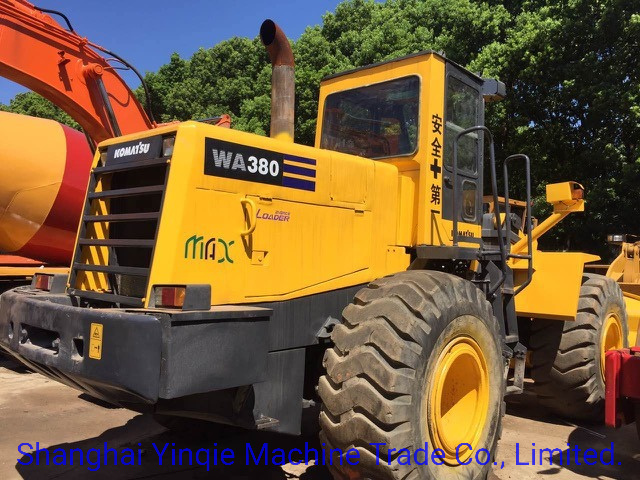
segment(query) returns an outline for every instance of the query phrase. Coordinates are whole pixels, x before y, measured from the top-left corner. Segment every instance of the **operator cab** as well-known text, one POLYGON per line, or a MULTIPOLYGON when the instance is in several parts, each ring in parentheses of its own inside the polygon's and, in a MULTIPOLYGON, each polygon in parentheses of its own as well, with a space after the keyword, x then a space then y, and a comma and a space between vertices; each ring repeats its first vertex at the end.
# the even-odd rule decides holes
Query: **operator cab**
MULTIPOLYGON (((355 155, 394 164, 400 172, 402 195, 413 196, 414 207, 418 209, 418 232, 409 233, 420 243, 446 245, 453 241, 453 223, 458 223, 458 231, 477 248, 480 244, 482 218, 484 133, 481 129, 469 132, 459 138, 457 146, 457 171, 454 176, 454 144, 457 136, 466 129, 484 125, 484 102, 504 98, 504 85, 494 80, 485 80, 435 52, 426 51, 417 54, 337 74, 323 79, 321 86, 316 138, 316 147, 355 155), (419 191, 424 188, 426 195, 422 200, 419 191)), ((406 213, 414 216, 414 211, 406 213)))

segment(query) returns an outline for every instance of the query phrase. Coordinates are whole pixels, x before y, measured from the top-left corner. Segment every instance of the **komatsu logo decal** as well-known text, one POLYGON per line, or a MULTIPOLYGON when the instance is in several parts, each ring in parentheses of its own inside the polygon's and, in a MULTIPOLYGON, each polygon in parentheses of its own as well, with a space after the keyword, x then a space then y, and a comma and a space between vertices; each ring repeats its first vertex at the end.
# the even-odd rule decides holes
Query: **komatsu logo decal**
POLYGON ((150 143, 139 142, 137 145, 119 148, 114 151, 114 158, 119 158, 127 156, 136 155, 140 153, 145 154, 149 152, 150 148, 150 143))
POLYGON ((160 157, 162 146, 162 136, 157 135, 150 137, 119 144, 111 145, 107 148, 107 157, 106 164, 116 164, 151 159, 160 157))
POLYGON ((204 171, 205 175, 209 175, 280 186, 315 192, 316 160, 246 146, 210 138, 205 138, 205 158, 204 171))

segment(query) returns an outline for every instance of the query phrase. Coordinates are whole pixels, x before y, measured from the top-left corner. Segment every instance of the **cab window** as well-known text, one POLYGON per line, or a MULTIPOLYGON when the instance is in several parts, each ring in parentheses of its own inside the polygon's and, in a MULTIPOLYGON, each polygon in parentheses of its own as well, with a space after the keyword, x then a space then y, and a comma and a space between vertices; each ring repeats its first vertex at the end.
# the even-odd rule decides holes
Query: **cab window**
MULTIPOLYGON (((478 116, 480 105, 480 96, 478 91, 453 76, 448 76, 447 87, 445 121, 445 166, 452 170, 453 162, 453 145, 456 137, 462 130, 478 125, 478 116)), ((457 165, 459 170, 473 175, 477 174, 478 168, 479 144, 479 132, 473 132, 461 138, 458 143, 458 154, 457 165)))
POLYGON ((413 154, 417 151, 420 80, 416 75, 335 93, 328 96, 325 103, 322 128, 321 148, 357 155, 373 159, 413 154))

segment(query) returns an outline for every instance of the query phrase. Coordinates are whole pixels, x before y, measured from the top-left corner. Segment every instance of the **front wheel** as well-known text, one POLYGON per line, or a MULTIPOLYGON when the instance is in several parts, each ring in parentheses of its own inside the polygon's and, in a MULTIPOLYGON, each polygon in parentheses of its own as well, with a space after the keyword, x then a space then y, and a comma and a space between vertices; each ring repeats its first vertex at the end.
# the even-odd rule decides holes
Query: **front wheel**
POLYGON ((502 356, 500 329, 489 304, 479 290, 469 282, 442 272, 410 271, 379 279, 357 293, 353 303, 344 310, 342 323, 331 333, 335 347, 326 351, 324 364, 328 373, 319 380, 319 392, 324 405, 320 415, 321 439, 327 449, 358 450, 359 461, 353 467, 334 454, 330 468, 335 478, 409 479, 414 478, 455 479, 485 479, 491 467, 501 429, 505 363, 502 356))

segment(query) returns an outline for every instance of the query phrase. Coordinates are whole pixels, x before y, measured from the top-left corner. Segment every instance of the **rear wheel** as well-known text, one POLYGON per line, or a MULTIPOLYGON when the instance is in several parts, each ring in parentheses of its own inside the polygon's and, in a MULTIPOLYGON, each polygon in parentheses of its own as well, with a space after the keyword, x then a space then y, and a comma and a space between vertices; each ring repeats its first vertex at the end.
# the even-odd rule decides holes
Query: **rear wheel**
POLYGON ((484 479, 491 467, 501 427, 505 362, 501 353, 500 329, 483 294, 469 282, 442 272, 410 271, 377 280, 359 292, 343 313, 343 323, 335 327, 332 336, 335 347, 326 351, 324 363, 328 373, 319 380, 319 393, 324 405, 320 415, 321 439, 328 449, 357 450, 360 456, 356 465, 341 464, 336 455, 330 468, 335 478, 407 479, 411 478, 484 479), (432 456, 435 448, 442 450, 441 460, 432 456))
POLYGON ((585 420, 598 420, 602 414, 605 394, 604 373, 605 351, 627 347, 628 342, 627 315, 623 295, 619 285, 610 278, 594 274, 584 274, 578 306, 578 313, 574 322, 565 322, 549 320, 534 320, 531 330, 532 369, 531 374, 535 382, 534 387, 541 403, 555 413, 561 416, 585 420))

